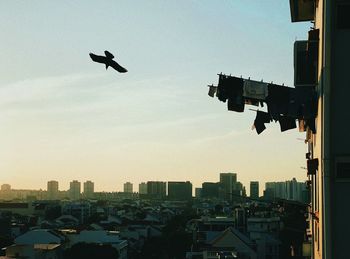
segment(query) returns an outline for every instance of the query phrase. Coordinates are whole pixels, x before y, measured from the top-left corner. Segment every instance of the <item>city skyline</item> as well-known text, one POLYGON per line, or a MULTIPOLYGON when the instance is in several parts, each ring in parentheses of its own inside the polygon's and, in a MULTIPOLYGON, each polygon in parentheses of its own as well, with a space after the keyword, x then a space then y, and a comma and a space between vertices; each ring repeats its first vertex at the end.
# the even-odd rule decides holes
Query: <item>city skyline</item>
POLYGON ((17 188, 44 188, 49 180, 56 179, 66 190, 72 178, 82 181, 89 178, 95 182, 97 190, 122 190, 124 182, 141 183, 149 180, 168 181, 190 180, 195 188, 205 181, 217 181, 218 172, 237 172, 242 183, 249 189, 249 180, 255 180, 262 183, 296 177, 300 182, 306 178, 304 155, 307 146, 301 140, 305 135, 294 131, 281 134, 277 125, 269 125, 269 130, 258 136, 250 129, 256 113, 235 114, 227 111, 226 105, 208 99, 206 85, 211 82, 217 84, 216 72, 233 73, 244 76, 293 85, 293 44, 296 38, 304 39, 308 24, 290 25, 289 3, 268 1, 261 3, 226 2, 219 5, 212 1, 192 2, 188 1, 166 2, 162 1, 120 2, 107 2, 96 4, 89 2, 82 4, 60 1, 61 3, 4 1, 0 3, 0 20, 3 30, 0 88, 0 155, 3 161, 0 165, 0 183, 10 183, 17 188), (124 75, 117 75, 93 64, 88 56, 89 52, 101 53, 108 48, 130 71, 124 75), (102 17, 112 17, 106 24, 102 17))
MULTIPOLYGON (((24 189, 16 188, 10 183, 0 183, 1 189, 15 190, 30 190, 36 191, 40 190, 48 192, 48 198, 50 196, 52 185, 54 185, 53 189, 57 192, 57 191, 64 192, 70 192, 72 183, 79 183, 81 186, 80 193, 86 198, 90 198, 86 194, 84 190, 89 189, 89 193, 106 192, 121 192, 140 193, 140 184, 146 184, 146 187, 148 182, 162 182, 166 183, 166 191, 168 194, 168 183, 175 183, 179 182, 184 183, 190 183, 192 186, 192 194, 195 198, 195 190, 199 188, 201 189, 204 183, 222 183, 225 190, 225 183, 221 181, 221 175, 234 174, 236 175, 236 183, 241 182, 237 180, 237 174, 229 172, 227 173, 220 173, 218 176, 218 181, 209 182, 204 180, 199 186, 194 186, 191 181, 186 180, 178 181, 166 181, 168 180, 160 181, 155 181, 149 180, 136 184, 132 182, 127 181, 122 183, 123 188, 119 189, 109 190, 99 189, 95 189, 95 184, 96 182, 90 179, 81 181, 76 179, 68 182, 67 188, 62 188, 62 184, 60 182, 53 179, 49 180, 46 185, 46 190, 45 188, 33 189, 24 189), (125 186, 131 184, 132 191, 126 191, 125 186), (133 186, 138 186, 137 188, 133 188, 133 186), (90 185, 92 187, 86 187, 90 185)), ((286 180, 281 180, 281 179, 269 182, 260 183, 259 181, 250 181, 248 185, 243 184, 243 188, 245 188, 246 194, 249 198, 251 195, 251 187, 252 183, 257 183, 258 185, 257 189, 260 197, 264 195, 264 191, 269 188, 267 185, 278 183, 295 181, 306 186, 305 180, 300 182, 294 177, 286 180), (261 188, 258 187, 261 186, 261 188)))

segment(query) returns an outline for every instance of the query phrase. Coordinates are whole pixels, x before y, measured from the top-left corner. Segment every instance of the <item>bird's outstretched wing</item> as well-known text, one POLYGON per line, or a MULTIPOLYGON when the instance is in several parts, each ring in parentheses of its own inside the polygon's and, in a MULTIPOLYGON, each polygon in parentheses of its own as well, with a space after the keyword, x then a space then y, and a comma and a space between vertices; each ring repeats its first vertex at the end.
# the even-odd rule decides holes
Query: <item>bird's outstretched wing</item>
POLYGON ((106 49, 104 52, 107 58, 113 59, 114 57, 114 55, 108 51, 106 49))
POLYGON ((102 63, 106 64, 107 60, 106 61, 106 57, 93 54, 94 53, 89 53, 89 54, 91 58, 94 62, 102 63))
POLYGON ((117 71, 121 73, 123 73, 127 72, 127 69, 126 69, 118 64, 118 63, 113 60, 112 60, 109 65, 117 71))

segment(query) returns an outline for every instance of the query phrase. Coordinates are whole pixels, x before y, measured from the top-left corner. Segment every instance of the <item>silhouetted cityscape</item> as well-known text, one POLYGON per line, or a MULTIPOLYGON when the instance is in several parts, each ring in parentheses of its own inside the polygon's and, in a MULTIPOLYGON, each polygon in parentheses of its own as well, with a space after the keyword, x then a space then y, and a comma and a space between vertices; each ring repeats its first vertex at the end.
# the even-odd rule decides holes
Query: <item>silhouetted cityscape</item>
POLYGON ((46 200, 70 200, 93 199, 104 199, 108 200, 128 198, 133 199, 140 198, 170 200, 190 200, 194 198, 202 198, 226 200, 227 201, 250 199, 259 199, 271 201, 277 198, 282 199, 297 201, 305 203, 309 201, 309 193, 306 182, 297 182, 295 178, 289 181, 279 182, 266 182, 262 197, 259 194, 259 181, 250 181, 250 194, 247 195, 246 188, 241 182, 237 181, 237 173, 220 173, 218 182, 203 182, 201 187, 193 188, 192 183, 188 181, 149 181, 140 183, 138 187, 138 191, 134 191, 133 183, 129 182, 124 183, 122 192, 95 192, 94 182, 88 180, 83 183, 83 190, 81 182, 74 180, 70 182, 68 190, 60 190, 58 181, 52 180, 47 182, 47 190, 30 190, 12 189, 10 184, 2 184, 0 191, 0 200, 18 200, 23 201, 46 200))
POLYGON ((13 190, 9 184, 2 184, 0 192, 0 235, 6 238, 1 241, 6 247, 6 256, 21 254, 48 255, 67 258, 84 258, 94 253, 105 253, 105 258, 162 258, 167 255, 176 258, 193 258, 223 255, 227 258, 257 258, 258 254, 270 258, 282 258, 290 252, 290 243, 296 250, 302 244, 305 227, 305 213, 308 206, 309 190, 306 183, 297 182, 295 178, 289 181, 279 182, 266 182, 262 197, 260 196, 259 181, 250 181, 250 194, 247 195, 245 186, 239 181, 237 173, 219 173, 217 182, 203 182, 201 188, 195 188, 194 196, 192 183, 188 181, 149 181, 140 183, 136 193, 132 182, 124 182, 123 192, 94 192, 94 181, 88 180, 83 183, 76 180, 71 180, 68 190, 60 190, 58 181, 53 180, 47 181, 47 190, 13 190), (227 246, 226 241, 240 240, 235 247, 227 246))

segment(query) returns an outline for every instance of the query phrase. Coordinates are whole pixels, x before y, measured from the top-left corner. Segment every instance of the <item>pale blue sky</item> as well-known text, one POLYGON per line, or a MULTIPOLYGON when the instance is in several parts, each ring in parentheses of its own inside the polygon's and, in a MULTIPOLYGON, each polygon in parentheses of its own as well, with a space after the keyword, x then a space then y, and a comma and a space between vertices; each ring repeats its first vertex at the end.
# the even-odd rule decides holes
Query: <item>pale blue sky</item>
POLYGON ((174 1, 167 0, 149 1, 18 1, 0 1, 0 144, 0 183, 11 183, 14 188, 46 188, 46 181, 53 179, 60 181, 60 189, 67 189, 70 180, 94 180, 96 190, 122 190, 122 183, 132 181, 136 190, 138 182, 150 180, 191 180, 196 187, 204 181, 218 181, 220 172, 236 172, 239 179, 249 188, 249 180, 259 180, 262 187, 265 181, 287 180, 295 176, 300 181, 305 179, 304 163, 305 143, 296 139, 305 137, 296 130, 280 133, 278 124, 268 125, 268 129, 259 136, 250 129, 256 114, 248 110, 242 114, 227 111, 226 104, 208 97, 206 84, 217 83, 217 73, 222 72, 293 85, 293 41, 306 37, 309 23, 291 24, 288 0, 174 1), (112 52, 118 61, 130 71, 124 75, 111 70, 105 71, 104 66, 91 62, 88 52, 103 53, 104 49, 112 52))

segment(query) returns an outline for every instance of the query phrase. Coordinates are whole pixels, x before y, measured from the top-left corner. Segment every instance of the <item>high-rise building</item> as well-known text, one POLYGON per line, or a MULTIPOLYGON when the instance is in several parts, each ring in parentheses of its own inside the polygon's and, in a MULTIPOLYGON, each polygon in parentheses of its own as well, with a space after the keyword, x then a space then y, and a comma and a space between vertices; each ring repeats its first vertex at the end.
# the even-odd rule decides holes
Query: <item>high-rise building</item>
POLYGON ((47 182, 47 198, 50 200, 54 200, 59 198, 59 185, 58 181, 57 181, 52 180, 47 182))
POLYGON ((202 196, 202 188, 195 188, 195 197, 197 198, 201 198, 202 196))
POLYGON ((257 199, 259 198, 259 182, 257 181, 251 181, 250 184, 250 198, 257 199))
POLYGON ((204 198, 219 198, 220 186, 222 185, 219 183, 207 182, 203 182, 205 183, 202 183, 202 188, 201 197, 204 198))
POLYGON ((81 189, 81 183, 79 181, 75 180, 73 180, 70 184, 69 195, 70 199, 75 200, 76 200, 80 199, 81 189))
POLYGON ((188 181, 184 182, 168 182, 168 198, 171 200, 188 200, 192 199, 192 183, 188 181))
POLYGON ((147 194, 147 184, 144 182, 143 182, 139 184, 139 193, 140 195, 144 195, 147 194))
POLYGON ((10 191, 11 189, 11 185, 9 184, 2 184, 1 187, 1 191, 10 191))
POLYGON ((91 181, 86 181, 85 183, 84 181, 83 188, 83 194, 84 198, 93 198, 94 196, 94 183, 91 181))
POLYGON ((291 200, 303 202, 307 202, 305 200, 305 196, 308 197, 305 194, 306 188, 306 183, 302 182, 297 182, 295 178, 294 177, 291 181, 279 182, 267 182, 265 185, 264 198, 270 200, 275 198, 291 200))
POLYGON ((166 182, 156 181, 148 181, 147 184, 147 195, 149 198, 156 199, 164 199, 166 196, 166 182))
POLYGON ((128 182, 124 183, 124 193, 133 193, 133 184, 131 182, 128 182))
POLYGON ((220 173, 220 182, 222 190, 222 195, 219 195, 223 198, 230 201, 232 200, 232 196, 235 189, 235 186, 237 182, 237 174, 235 173, 220 173))

